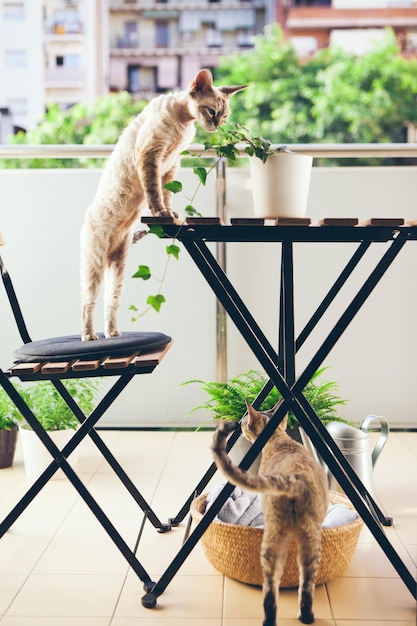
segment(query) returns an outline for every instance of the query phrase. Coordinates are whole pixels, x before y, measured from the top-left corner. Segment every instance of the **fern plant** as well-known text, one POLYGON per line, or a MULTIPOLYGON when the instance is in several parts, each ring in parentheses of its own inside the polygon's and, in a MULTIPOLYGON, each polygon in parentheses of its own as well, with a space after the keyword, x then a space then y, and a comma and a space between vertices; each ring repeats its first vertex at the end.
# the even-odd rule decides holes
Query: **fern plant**
MULTIPOLYGON (((267 375, 254 369, 230 379, 226 383, 216 382, 207 382, 200 380, 190 380, 183 384, 198 383, 209 396, 207 401, 191 410, 190 414, 202 409, 209 410, 213 414, 212 419, 240 420, 246 411, 245 399, 252 403, 268 381, 267 375)), ((337 395, 338 385, 335 381, 324 381, 318 380, 328 368, 324 367, 317 370, 305 388, 303 394, 312 406, 320 419, 324 424, 333 421, 349 422, 338 415, 336 408, 337 406, 346 404, 346 400, 337 395)), ((268 410, 274 407, 281 398, 281 394, 274 386, 261 405, 260 410, 268 410)), ((289 410, 288 419, 288 428, 299 426, 299 422, 293 413, 289 410)))

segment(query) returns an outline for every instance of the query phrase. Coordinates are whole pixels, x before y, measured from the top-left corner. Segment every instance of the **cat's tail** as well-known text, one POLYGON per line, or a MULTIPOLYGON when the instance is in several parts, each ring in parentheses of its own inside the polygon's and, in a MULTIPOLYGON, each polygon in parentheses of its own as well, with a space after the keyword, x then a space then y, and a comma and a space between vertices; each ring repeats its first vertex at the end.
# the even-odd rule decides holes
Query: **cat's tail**
POLYGON ((214 459, 217 466, 224 474, 230 483, 239 486, 248 491, 263 492, 272 492, 292 497, 296 495, 293 490, 297 488, 292 477, 281 475, 275 475, 273 476, 254 474, 240 468, 233 463, 227 453, 226 448, 226 444, 229 434, 237 428, 237 423, 232 420, 221 422, 215 431, 211 448, 214 459))

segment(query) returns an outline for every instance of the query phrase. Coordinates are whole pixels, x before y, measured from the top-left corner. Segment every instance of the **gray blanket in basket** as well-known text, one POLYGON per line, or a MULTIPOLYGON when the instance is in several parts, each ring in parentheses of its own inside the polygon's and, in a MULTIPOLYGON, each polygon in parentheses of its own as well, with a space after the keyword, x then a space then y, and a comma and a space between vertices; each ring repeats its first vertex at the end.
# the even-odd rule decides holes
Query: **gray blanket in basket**
MULTIPOLYGON (((263 527, 264 522, 260 494, 245 491, 236 486, 233 492, 220 510, 216 519, 222 522, 257 527, 263 527)), ((322 525, 323 528, 328 528, 340 526, 347 524, 358 518, 357 512, 342 504, 330 504, 325 518, 322 525)), ((206 510, 211 506, 227 482, 222 482, 215 486, 208 495, 206 502, 206 510)))

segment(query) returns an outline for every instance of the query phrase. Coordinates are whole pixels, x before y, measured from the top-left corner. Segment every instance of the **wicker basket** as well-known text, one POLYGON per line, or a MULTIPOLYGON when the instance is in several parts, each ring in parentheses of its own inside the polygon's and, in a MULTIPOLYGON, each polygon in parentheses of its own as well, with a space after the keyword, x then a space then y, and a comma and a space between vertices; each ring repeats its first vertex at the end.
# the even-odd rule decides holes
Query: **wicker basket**
MULTIPOLYGON (((258 528, 213 521, 203 535, 202 540, 203 549, 207 558, 216 569, 230 577, 245 583, 262 586, 262 571, 260 561, 260 551, 263 532, 263 528, 258 528)), ((329 581, 342 574, 349 565, 354 555, 360 532, 363 525, 363 520, 359 517, 347 525, 322 529, 322 554, 316 584, 321 584, 329 581)), ((298 587, 299 573, 296 556, 296 543, 290 542, 283 575, 280 588, 298 587)), ((207 494, 203 494, 192 501, 190 510, 194 522, 199 523, 205 511, 207 494)), ((330 500, 332 504, 343 504, 353 509, 351 502, 346 496, 337 492, 330 491, 330 500)))

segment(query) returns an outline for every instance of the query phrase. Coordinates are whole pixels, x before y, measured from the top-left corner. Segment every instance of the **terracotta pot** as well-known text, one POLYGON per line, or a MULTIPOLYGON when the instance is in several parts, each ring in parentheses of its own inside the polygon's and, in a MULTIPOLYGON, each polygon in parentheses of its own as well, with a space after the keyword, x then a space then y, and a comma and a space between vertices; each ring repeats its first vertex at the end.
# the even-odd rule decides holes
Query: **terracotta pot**
POLYGON ((9 430, 3 429, 0 430, 0 469, 6 468, 12 466, 16 447, 18 428, 15 426, 9 430))

